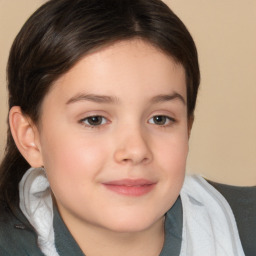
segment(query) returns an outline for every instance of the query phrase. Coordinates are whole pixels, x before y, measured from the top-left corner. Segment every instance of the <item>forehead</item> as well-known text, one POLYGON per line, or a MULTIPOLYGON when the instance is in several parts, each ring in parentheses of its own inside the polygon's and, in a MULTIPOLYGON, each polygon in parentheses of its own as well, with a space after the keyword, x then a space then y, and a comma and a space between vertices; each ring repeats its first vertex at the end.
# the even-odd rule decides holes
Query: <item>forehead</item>
POLYGON ((130 94, 132 90, 134 94, 143 92, 144 95, 149 97, 162 91, 161 93, 172 93, 173 90, 181 94, 186 98, 186 94, 185 71, 182 65, 178 63, 171 57, 151 44, 140 39, 131 39, 133 40, 121 41, 101 48, 85 56, 72 68, 58 79, 54 84, 51 91, 67 96, 82 91, 87 91, 91 93, 115 94, 116 98, 124 94, 125 91, 130 94))

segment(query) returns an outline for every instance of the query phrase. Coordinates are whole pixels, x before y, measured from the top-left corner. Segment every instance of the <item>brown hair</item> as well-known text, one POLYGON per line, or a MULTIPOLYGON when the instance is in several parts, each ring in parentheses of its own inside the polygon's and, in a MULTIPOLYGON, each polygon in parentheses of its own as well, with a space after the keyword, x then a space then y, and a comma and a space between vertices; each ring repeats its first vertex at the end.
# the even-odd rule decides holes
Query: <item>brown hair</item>
MULTIPOLYGON (((113 42, 138 37, 144 39, 174 58, 179 63, 183 65, 186 71, 187 87, 188 118, 193 116, 200 79, 197 51, 192 37, 180 19, 160 0, 51 0, 39 8, 26 22, 17 36, 12 46, 9 58, 8 69, 9 109, 13 106, 20 106, 24 114, 28 116, 36 123, 39 119, 41 102, 51 86, 59 77, 70 69, 86 54, 94 49, 113 42)), ((11 207, 18 202, 18 184, 29 165, 18 151, 9 128, 5 155, 0 167, 0 196, 1 194, 11 207)))

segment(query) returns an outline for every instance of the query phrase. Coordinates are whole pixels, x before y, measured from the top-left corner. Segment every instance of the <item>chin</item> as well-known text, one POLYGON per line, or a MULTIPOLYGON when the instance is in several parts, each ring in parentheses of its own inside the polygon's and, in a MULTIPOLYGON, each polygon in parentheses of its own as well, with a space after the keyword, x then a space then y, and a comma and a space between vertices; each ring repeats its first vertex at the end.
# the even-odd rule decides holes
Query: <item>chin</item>
POLYGON ((111 221, 111 225, 112 226, 108 225, 108 229, 114 231, 112 232, 125 233, 133 233, 142 232, 151 228, 159 223, 161 223, 164 218, 164 215, 159 218, 146 216, 146 218, 144 214, 143 216, 136 215, 131 217, 131 216, 124 218, 125 217, 119 218, 118 217, 111 221))

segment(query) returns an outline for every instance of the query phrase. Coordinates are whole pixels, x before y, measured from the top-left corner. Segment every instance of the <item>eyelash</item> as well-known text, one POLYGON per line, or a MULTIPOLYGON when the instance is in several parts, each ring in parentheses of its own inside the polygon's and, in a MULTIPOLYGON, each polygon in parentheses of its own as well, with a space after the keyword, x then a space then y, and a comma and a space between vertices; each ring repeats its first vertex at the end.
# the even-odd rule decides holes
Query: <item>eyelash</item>
MULTIPOLYGON (((91 116, 84 118, 79 121, 79 123, 81 123, 85 126, 91 128, 99 128, 108 123, 108 119, 103 116, 97 115, 93 116, 91 116), (92 119, 96 119, 96 124, 93 124, 89 122, 94 120, 92 119)), ((151 117, 148 122, 150 124, 154 124, 160 127, 166 127, 170 126, 176 122, 177 121, 173 118, 165 115, 156 115, 152 117, 151 117), (157 118, 160 118, 160 121, 164 121, 164 124, 156 124, 155 122, 157 118), (152 120, 153 120, 153 122, 149 121, 152 120)))

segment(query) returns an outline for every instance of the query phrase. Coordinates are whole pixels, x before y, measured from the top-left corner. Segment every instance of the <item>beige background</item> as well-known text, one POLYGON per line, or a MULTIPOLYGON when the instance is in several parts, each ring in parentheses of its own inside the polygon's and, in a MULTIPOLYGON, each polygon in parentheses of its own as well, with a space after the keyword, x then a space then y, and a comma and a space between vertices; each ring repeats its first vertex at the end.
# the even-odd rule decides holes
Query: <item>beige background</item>
MULTIPOLYGON (((256 0, 165 0, 169 5, 184 22, 194 37, 198 48, 202 77, 201 88, 199 94, 195 123, 193 129, 190 144, 190 153, 188 161, 188 168, 189 172, 199 173, 210 179, 225 183, 241 185, 256 185, 256 61, 256 0)), ((5 73, 8 51, 15 36, 26 19, 43 1, 37 0, 0 0, 0 159, 3 154, 3 150, 5 142, 7 106, 7 97, 5 89, 5 73)))

